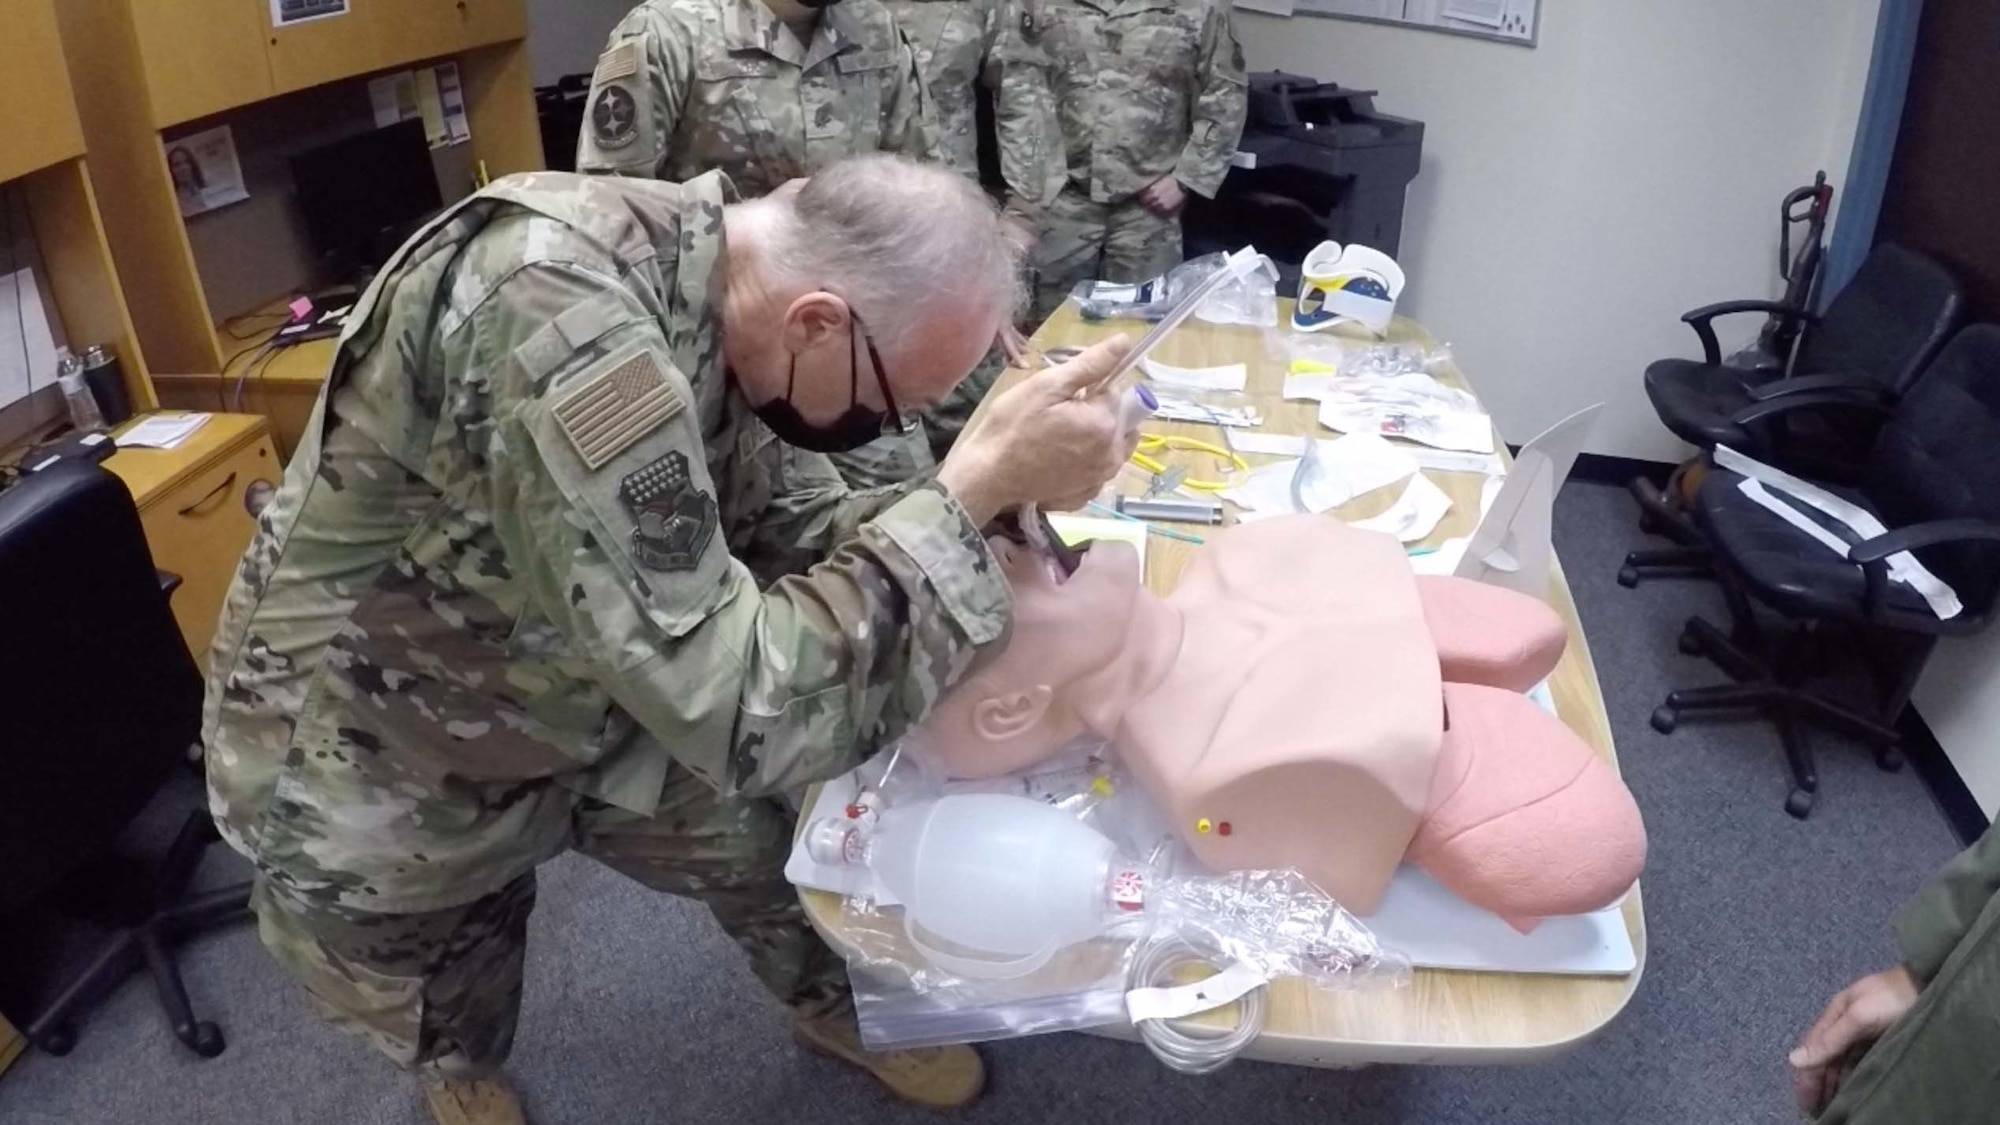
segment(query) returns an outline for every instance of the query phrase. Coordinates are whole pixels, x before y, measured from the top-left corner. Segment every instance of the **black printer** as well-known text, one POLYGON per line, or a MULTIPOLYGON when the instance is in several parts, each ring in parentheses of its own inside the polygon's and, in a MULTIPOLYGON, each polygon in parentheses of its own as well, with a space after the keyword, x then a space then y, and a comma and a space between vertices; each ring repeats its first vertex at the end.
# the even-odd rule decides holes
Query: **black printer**
POLYGON ((1406 190, 1420 169, 1424 123, 1379 113, 1373 108, 1376 91, 1351 89, 1282 71, 1250 75, 1248 116, 1237 159, 1213 201, 1190 195, 1184 226, 1187 257, 1250 244, 1276 261, 1281 273, 1281 292, 1296 283, 1301 261, 1322 240, 1366 245, 1398 257, 1406 190))

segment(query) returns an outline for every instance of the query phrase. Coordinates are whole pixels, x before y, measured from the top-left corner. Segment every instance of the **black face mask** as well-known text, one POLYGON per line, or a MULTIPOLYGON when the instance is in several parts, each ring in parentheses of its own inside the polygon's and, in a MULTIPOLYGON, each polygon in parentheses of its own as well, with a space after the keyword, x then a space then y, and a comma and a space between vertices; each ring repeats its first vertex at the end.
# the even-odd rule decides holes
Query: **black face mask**
POLYGON ((858 403, 858 366, 854 337, 858 321, 850 308, 850 407, 829 425, 820 426, 807 422, 792 403, 796 373, 796 354, 792 358, 786 395, 751 408, 782 442, 813 452, 838 453, 859 449, 884 436, 905 432, 905 426, 886 378, 875 342, 865 329, 860 329, 887 411, 879 411, 858 403))

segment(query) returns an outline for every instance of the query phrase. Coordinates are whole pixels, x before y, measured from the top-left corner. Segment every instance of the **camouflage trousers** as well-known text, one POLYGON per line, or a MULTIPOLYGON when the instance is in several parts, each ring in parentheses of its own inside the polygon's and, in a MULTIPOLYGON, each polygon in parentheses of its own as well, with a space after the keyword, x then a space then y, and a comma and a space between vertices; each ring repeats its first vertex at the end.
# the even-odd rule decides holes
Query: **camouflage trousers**
POLYGON ((1133 198, 1113 203, 1096 203, 1072 187, 1065 187, 1042 217, 1042 232, 1033 257, 1037 273, 1033 312, 1038 323, 1054 313, 1078 281, 1093 280, 1129 283, 1145 281, 1164 273, 1182 261, 1182 237, 1179 217, 1158 217, 1133 198))
POLYGON ((830 455, 830 459, 850 487, 858 489, 874 488, 901 483, 935 467, 936 463, 926 431, 926 420, 919 419, 908 432, 881 438, 856 450, 830 455))
MULTIPOLYGON (((406 1069, 452 1077, 475 1077, 499 1067, 511 1050, 522 993, 527 921, 536 896, 533 861, 504 889, 462 906, 418 913, 374 913, 311 901, 269 880, 261 880, 252 899, 264 945, 303 982, 322 1013, 406 1069)), ((701 900, 750 959, 753 971, 773 994, 801 1015, 818 1015, 847 1004, 845 966, 812 930, 782 869, 790 844, 792 815, 776 800, 723 800, 708 785, 675 767, 657 813, 649 819, 578 796, 570 846, 652 888, 701 900)))

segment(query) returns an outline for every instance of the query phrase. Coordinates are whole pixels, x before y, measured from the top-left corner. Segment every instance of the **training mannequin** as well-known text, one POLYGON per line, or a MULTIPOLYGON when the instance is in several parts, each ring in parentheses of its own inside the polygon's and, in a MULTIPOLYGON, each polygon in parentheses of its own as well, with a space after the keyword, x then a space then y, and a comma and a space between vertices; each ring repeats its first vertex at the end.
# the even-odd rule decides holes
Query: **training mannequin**
POLYGON ((1618 779, 1568 730, 1517 692, 1546 676, 1562 653, 1563 623, 1536 599, 1456 579, 1417 579, 1396 541, 1319 517, 1289 517, 1220 532, 1191 560, 1176 591, 1163 599, 1143 589, 1136 552, 1118 543, 1098 543, 1066 582, 1038 554, 1004 544, 998 552, 1016 598, 1016 624, 1007 652, 944 700, 917 732, 916 743, 954 777, 996 777, 1038 762, 1086 731, 1107 739, 1204 863, 1218 869, 1296 867, 1357 913, 1372 913, 1398 863, 1408 858, 1462 896, 1526 929, 1537 917, 1595 909, 1618 897, 1637 875, 1645 844, 1635 807, 1618 779))

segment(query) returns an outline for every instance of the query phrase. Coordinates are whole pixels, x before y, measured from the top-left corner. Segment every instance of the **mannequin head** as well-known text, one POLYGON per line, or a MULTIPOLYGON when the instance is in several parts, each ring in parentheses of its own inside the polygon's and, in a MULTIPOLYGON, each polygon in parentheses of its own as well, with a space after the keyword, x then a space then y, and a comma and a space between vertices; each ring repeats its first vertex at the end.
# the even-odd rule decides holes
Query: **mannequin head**
POLYGON ((1002 775, 1041 760, 1088 730, 1109 738, 1117 718, 1148 686, 1148 671, 1171 661, 1180 644, 1180 621, 1142 587, 1139 556, 1127 543, 1101 542, 1085 553, 1076 574, 1061 582, 1034 552, 997 538, 991 544, 1015 595, 1015 622, 1010 645, 992 664, 953 691, 918 727, 917 743, 933 754, 953 777, 982 778, 1002 775))

